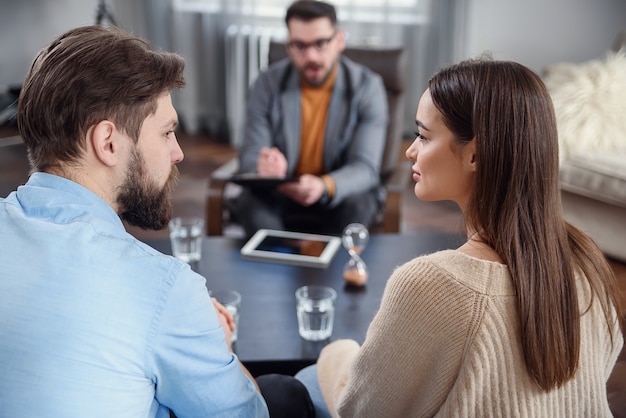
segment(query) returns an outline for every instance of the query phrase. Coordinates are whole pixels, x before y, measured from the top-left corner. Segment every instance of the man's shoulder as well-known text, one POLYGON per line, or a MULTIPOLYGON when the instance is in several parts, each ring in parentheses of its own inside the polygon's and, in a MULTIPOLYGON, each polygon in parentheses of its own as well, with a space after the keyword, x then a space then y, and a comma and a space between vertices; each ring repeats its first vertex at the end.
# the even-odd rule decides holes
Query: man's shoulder
POLYGON ((274 83, 280 83, 293 70, 293 66, 289 58, 285 58, 271 64, 263 71, 259 75, 259 79, 267 82, 274 83))
POLYGON ((348 69, 348 71, 352 72, 356 74, 360 74, 365 77, 370 77, 377 78, 381 76, 369 68, 369 67, 354 60, 345 55, 341 55, 341 60, 342 64, 348 69))
POLYGON ((344 55, 341 55, 341 63, 343 67, 347 72, 349 77, 348 78, 353 86, 361 86, 365 83, 379 83, 382 87, 383 81, 381 76, 363 64, 359 63, 344 55))
POLYGON ((185 264, 170 256, 156 249, 148 243, 140 240, 127 231, 114 231, 108 228, 104 229, 99 229, 94 225, 98 237, 103 241, 103 245, 110 246, 112 250, 119 253, 119 258, 130 264, 136 263, 139 259, 144 267, 150 266, 152 268, 170 270, 174 264, 185 264))

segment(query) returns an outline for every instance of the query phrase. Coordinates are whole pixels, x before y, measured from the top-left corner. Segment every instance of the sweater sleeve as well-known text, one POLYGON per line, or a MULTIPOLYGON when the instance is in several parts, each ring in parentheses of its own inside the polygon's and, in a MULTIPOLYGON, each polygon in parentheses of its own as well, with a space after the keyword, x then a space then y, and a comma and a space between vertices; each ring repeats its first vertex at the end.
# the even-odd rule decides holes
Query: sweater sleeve
POLYGON ((480 320, 485 304, 481 295, 461 284, 445 271, 426 258, 418 258, 398 268, 391 276, 385 290, 380 309, 369 328, 363 345, 360 349, 338 342, 329 346, 322 354, 318 363, 319 382, 325 399, 334 416, 350 417, 355 416, 431 416, 435 414, 452 388, 466 352, 480 320), (351 365, 347 373, 345 365, 331 354, 342 353, 341 360, 351 365))
POLYGON ((339 397, 344 391, 348 378, 350 368, 360 348, 357 342, 353 340, 338 340, 327 346, 323 349, 317 362, 318 368, 318 378, 324 399, 333 417, 337 417, 337 412, 334 406, 338 405, 339 397))

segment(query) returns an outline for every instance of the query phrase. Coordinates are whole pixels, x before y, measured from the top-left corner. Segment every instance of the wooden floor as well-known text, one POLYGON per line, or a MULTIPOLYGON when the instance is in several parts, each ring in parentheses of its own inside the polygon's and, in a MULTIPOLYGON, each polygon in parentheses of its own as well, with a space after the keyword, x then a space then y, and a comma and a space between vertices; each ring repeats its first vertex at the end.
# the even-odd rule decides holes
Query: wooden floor
MULTIPOLYGON (((216 142, 202 135, 187 135, 179 133, 178 138, 185 155, 184 161, 179 164, 180 180, 174 196, 174 215, 193 215, 204 216, 206 193, 209 174, 217 167, 235 156, 235 151, 228 145, 216 142)), ((412 188, 408 186, 403 200, 401 230, 402 234, 412 234, 423 228, 432 228, 448 232, 461 232, 463 228, 461 213, 452 202, 422 202, 413 195, 412 188)), ((0 132, 0 196, 5 196, 28 178, 28 164, 23 145, 9 145, 1 139, 4 135, 0 132)), ((624 349, 608 383, 609 399, 613 413, 617 417, 626 418, 626 351, 624 349)), ((617 276, 624 295, 626 295, 626 264, 615 261, 610 262, 617 276)), ((167 231, 147 232, 131 228, 131 232, 140 238, 157 237, 167 237, 167 231)), ((626 299, 623 306, 626 308, 626 299)))

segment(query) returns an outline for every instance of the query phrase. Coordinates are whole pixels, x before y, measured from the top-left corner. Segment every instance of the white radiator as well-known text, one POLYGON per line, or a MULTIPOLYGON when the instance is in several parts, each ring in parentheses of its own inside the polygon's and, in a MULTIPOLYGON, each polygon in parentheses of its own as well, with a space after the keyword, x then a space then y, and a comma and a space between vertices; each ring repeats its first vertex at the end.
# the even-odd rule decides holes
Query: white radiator
POLYGON ((243 25, 231 25, 226 29, 225 38, 226 105, 226 113, 231 145, 237 148, 241 145, 243 138, 245 118, 245 109, 249 87, 257 77, 260 71, 267 67, 268 63, 269 44, 272 39, 284 40, 286 36, 286 28, 270 27, 263 27, 243 25))

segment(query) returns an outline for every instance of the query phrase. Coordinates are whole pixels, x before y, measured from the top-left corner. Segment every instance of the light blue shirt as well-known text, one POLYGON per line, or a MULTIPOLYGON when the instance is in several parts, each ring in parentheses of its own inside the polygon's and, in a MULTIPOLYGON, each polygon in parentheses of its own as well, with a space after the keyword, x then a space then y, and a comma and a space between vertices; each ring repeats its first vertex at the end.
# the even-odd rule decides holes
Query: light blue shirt
POLYGON ((116 213, 98 196, 75 182, 46 173, 34 173, 26 184, 0 202, 0 417, 169 417, 168 407, 179 417, 268 417, 267 407, 262 397, 242 371, 237 358, 227 349, 224 334, 207 292, 204 279, 179 260, 162 254, 128 234, 116 213))

